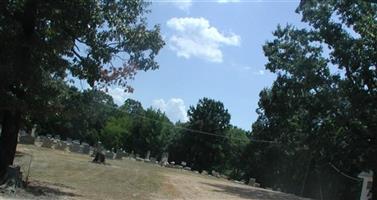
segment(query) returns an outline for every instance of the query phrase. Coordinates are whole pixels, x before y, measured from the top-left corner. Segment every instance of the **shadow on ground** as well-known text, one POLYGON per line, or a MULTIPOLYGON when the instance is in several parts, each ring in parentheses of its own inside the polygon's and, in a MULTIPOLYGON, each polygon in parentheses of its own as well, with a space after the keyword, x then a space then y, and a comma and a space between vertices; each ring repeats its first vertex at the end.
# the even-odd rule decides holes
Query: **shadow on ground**
POLYGON ((25 188, 25 192, 29 193, 35 196, 51 196, 55 197, 62 196, 77 197, 82 196, 75 193, 68 191, 64 191, 67 190, 71 190, 74 188, 61 184, 57 184, 45 182, 34 181, 30 183, 29 183, 27 187, 25 188))
POLYGON ((302 200, 304 199, 290 194, 287 194, 279 192, 269 191, 257 188, 253 188, 253 187, 246 188, 228 185, 219 184, 207 183, 202 182, 202 184, 210 186, 214 188, 216 188, 211 191, 222 193, 238 196, 245 199, 258 200, 302 200))

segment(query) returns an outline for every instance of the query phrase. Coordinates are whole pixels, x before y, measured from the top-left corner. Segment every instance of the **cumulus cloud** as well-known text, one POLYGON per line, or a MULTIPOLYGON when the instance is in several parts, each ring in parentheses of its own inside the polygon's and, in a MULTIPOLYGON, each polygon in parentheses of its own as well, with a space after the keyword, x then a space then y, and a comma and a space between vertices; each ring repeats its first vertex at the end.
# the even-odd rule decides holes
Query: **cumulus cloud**
POLYGON ((158 109, 165 113, 170 120, 174 122, 175 122, 179 121, 184 122, 188 121, 187 110, 186 112, 186 107, 183 100, 179 98, 172 98, 166 101, 163 99, 157 99, 153 101, 152 107, 156 109, 158 109))
POLYGON ((196 57, 207 60, 211 62, 215 62, 220 63, 223 61, 223 54, 220 48, 225 45, 232 46, 240 46, 240 36, 233 33, 226 34, 222 33, 215 27, 211 26, 208 20, 204 18, 195 18, 187 17, 185 18, 173 18, 167 21, 167 26, 174 31, 173 35, 169 38, 169 45, 172 50, 175 51, 178 57, 182 57, 188 59, 192 57, 196 57))
POLYGON ((190 8, 192 5, 192 0, 176 0, 171 2, 178 8, 186 12, 188 12, 190 8))
POLYGON ((107 93, 111 96, 112 96, 114 101, 118 106, 123 105, 124 101, 132 95, 123 91, 125 90, 119 87, 109 87, 107 93))

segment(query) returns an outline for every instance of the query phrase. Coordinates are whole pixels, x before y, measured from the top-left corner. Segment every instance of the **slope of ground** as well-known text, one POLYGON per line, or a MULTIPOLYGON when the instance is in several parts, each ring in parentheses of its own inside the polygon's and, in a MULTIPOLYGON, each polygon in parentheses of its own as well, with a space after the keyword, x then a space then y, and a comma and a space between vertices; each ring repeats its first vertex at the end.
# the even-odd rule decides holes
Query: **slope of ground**
POLYGON ((0 198, 23 199, 73 199, 77 200, 84 199, 194 199, 214 199, 287 200, 303 200, 295 196, 263 189, 251 187, 212 177, 205 176, 182 170, 165 168, 146 163, 138 162, 127 159, 121 160, 110 160, 107 165, 95 164, 90 162, 91 158, 86 155, 77 154, 28 145, 18 145, 18 152, 30 154, 33 157, 29 173, 29 186, 20 192, 15 196, 0 197, 0 198))

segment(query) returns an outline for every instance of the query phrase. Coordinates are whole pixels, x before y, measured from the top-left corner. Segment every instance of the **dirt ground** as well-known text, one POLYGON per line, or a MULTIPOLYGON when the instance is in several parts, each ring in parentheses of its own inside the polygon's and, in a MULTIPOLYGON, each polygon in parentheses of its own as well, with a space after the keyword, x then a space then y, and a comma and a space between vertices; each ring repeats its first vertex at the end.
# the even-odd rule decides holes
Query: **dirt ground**
MULTIPOLYGON (((127 159, 119 160, 110 160, 107 165, 94 164, 90 162, 90 156, 66 152, 29 145, 18 145, 18 151, 27 155, 31 155, 32 161, 29 173, 29 183, 27 188, 18 191, 16 195, 5 195, 0 193, 0 199, 55 199, 60 200, 65 199, 69 200, 104 199, 186 199, 204 200, 211 199, 238 200, 305 200, 301 198, 292 195, 260 188, 256 188, 226 180, 177 169, 166 168, 151 164, 139 162, 127 159)), ((24 159, 18 159, 20 164, 27 166, 30 160, 24 159)))
POLYGON ((214 177, 210 177, 199 175, 195 175, 187 173, 169 173, 164 175, 167 179, 166 178, 164 183, 165 185, 164 189, 168 189, 171 193, 175 195, 172 199, 200 199, 204 200, 211 199, 238 200, 302 200, 305 198, 300 198, 296 196, 279 192, 249 186, 232 182, 227 180, 219 179, 214 177))

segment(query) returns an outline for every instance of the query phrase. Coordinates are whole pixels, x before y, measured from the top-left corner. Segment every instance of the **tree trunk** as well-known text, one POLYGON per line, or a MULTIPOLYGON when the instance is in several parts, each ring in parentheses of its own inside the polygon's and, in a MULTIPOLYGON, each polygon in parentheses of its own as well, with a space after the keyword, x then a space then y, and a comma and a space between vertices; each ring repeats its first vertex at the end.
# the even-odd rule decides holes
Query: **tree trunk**
POLYGON ((7 168, 8 166, 13 164, 14 159, 16 151, 17 142, 19 127, 20 127, 21 115, 19 111, 15 111, 5 110, 3 113, 2 126, 2 130, 0 138, 0 180, 3 180, 3 178, 6 173, 7 168))

